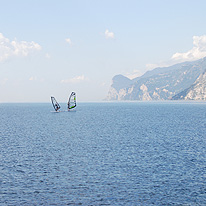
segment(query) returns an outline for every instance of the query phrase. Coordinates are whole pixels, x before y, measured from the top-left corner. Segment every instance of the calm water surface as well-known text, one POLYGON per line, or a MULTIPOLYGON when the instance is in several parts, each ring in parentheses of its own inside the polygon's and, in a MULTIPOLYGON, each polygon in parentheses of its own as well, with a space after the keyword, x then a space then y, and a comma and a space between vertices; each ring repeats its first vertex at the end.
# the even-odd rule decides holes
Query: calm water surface
POLYGON ((53 113, 51 104, 0 104, 0 205, 106 205, 206 205, 206 103, 169 103, 156 103, 134 102, 132 103, 79 103, 76 112, 67 112, 53 113))

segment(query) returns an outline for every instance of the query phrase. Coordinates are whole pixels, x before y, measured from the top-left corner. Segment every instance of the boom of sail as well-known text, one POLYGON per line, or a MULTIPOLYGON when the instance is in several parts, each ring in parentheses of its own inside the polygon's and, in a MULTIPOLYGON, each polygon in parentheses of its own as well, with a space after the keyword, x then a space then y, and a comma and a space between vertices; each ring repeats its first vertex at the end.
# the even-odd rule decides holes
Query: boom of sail
POLYGON ((54 108, 56 112, 57 111, 60 109, 60 105, 59 104, 54 97, 51 97, 51 101, 54 108))
POLYGON ((68 111, 76 107, 76 93, 74 92, 72 92, 69 98, 68 103, 68 111))

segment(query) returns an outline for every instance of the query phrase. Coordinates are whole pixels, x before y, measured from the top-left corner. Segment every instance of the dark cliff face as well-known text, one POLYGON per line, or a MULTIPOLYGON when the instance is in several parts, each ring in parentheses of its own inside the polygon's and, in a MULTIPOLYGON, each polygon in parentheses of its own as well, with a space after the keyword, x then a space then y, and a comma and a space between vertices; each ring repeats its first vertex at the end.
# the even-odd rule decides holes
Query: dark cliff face
POLYGON ((162 100, 173 99, 173 95, 174 96, 190 87, 204 71, 206 68, 206 57, 197 61, 178 64, 169 67, 161 68, 157 68, 151 71, 147 72, 143 75, 135 79, 131 80, 121 75, 115 76, 113 79, 113 83, 108 94, 107 99, 110 100, 162 100))

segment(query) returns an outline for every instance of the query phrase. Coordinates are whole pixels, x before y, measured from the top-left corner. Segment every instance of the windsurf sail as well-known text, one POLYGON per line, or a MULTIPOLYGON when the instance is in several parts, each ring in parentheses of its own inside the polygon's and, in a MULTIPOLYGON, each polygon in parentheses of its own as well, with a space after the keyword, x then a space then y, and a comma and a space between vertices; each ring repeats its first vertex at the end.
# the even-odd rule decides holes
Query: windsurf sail
POLYGON ((68 103, 68 110, 72 109, 76 107, 76 93, 74 92, 72 92, 69 98, 68 103))
POLYGON ((60 105, 59 104, 54 97, 51 97, 51 101, 54 108, 56 112, 57 111, 60 109, 60 105))

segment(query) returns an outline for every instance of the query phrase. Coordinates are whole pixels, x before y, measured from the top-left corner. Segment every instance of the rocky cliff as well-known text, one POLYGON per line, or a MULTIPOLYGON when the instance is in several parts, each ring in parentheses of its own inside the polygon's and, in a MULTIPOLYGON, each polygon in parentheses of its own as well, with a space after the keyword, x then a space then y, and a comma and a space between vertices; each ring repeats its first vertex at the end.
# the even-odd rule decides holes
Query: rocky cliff
POLYGON ((171 99, 176 100, 206 100, 206 71, 200 75, 197 79, 194 84, 193 84, 188 88, 176 95, 171 99))
MULTIPOLYGON (((157 68, 151 71, 146 72, 145 74, 140 77, 131 80, 121 75, 118 75, 113 78, 113 83, 108 93, 107 100, 160 100, 177 99, 179 98, 178 94, 189 89, 196 88, 196 93, 187 93, 192 97, 190 98, 196 99, 195 94, 199 95, 198 99, 204 99, 204 97, 200 97, 200 95, 204 95, 204 92, 201 93, 197 88, 200 87, 201 83, 198 84, 198 79, 204 79, 205 72, 206 66, 206 57, 197 61, 191 62, 186 62, 168 67, 161 68, 157 68), (194 84, 197 84, 195 88, 194 84)), ((204 87, 203 84, 202 82, 202 87, 204 87)))

